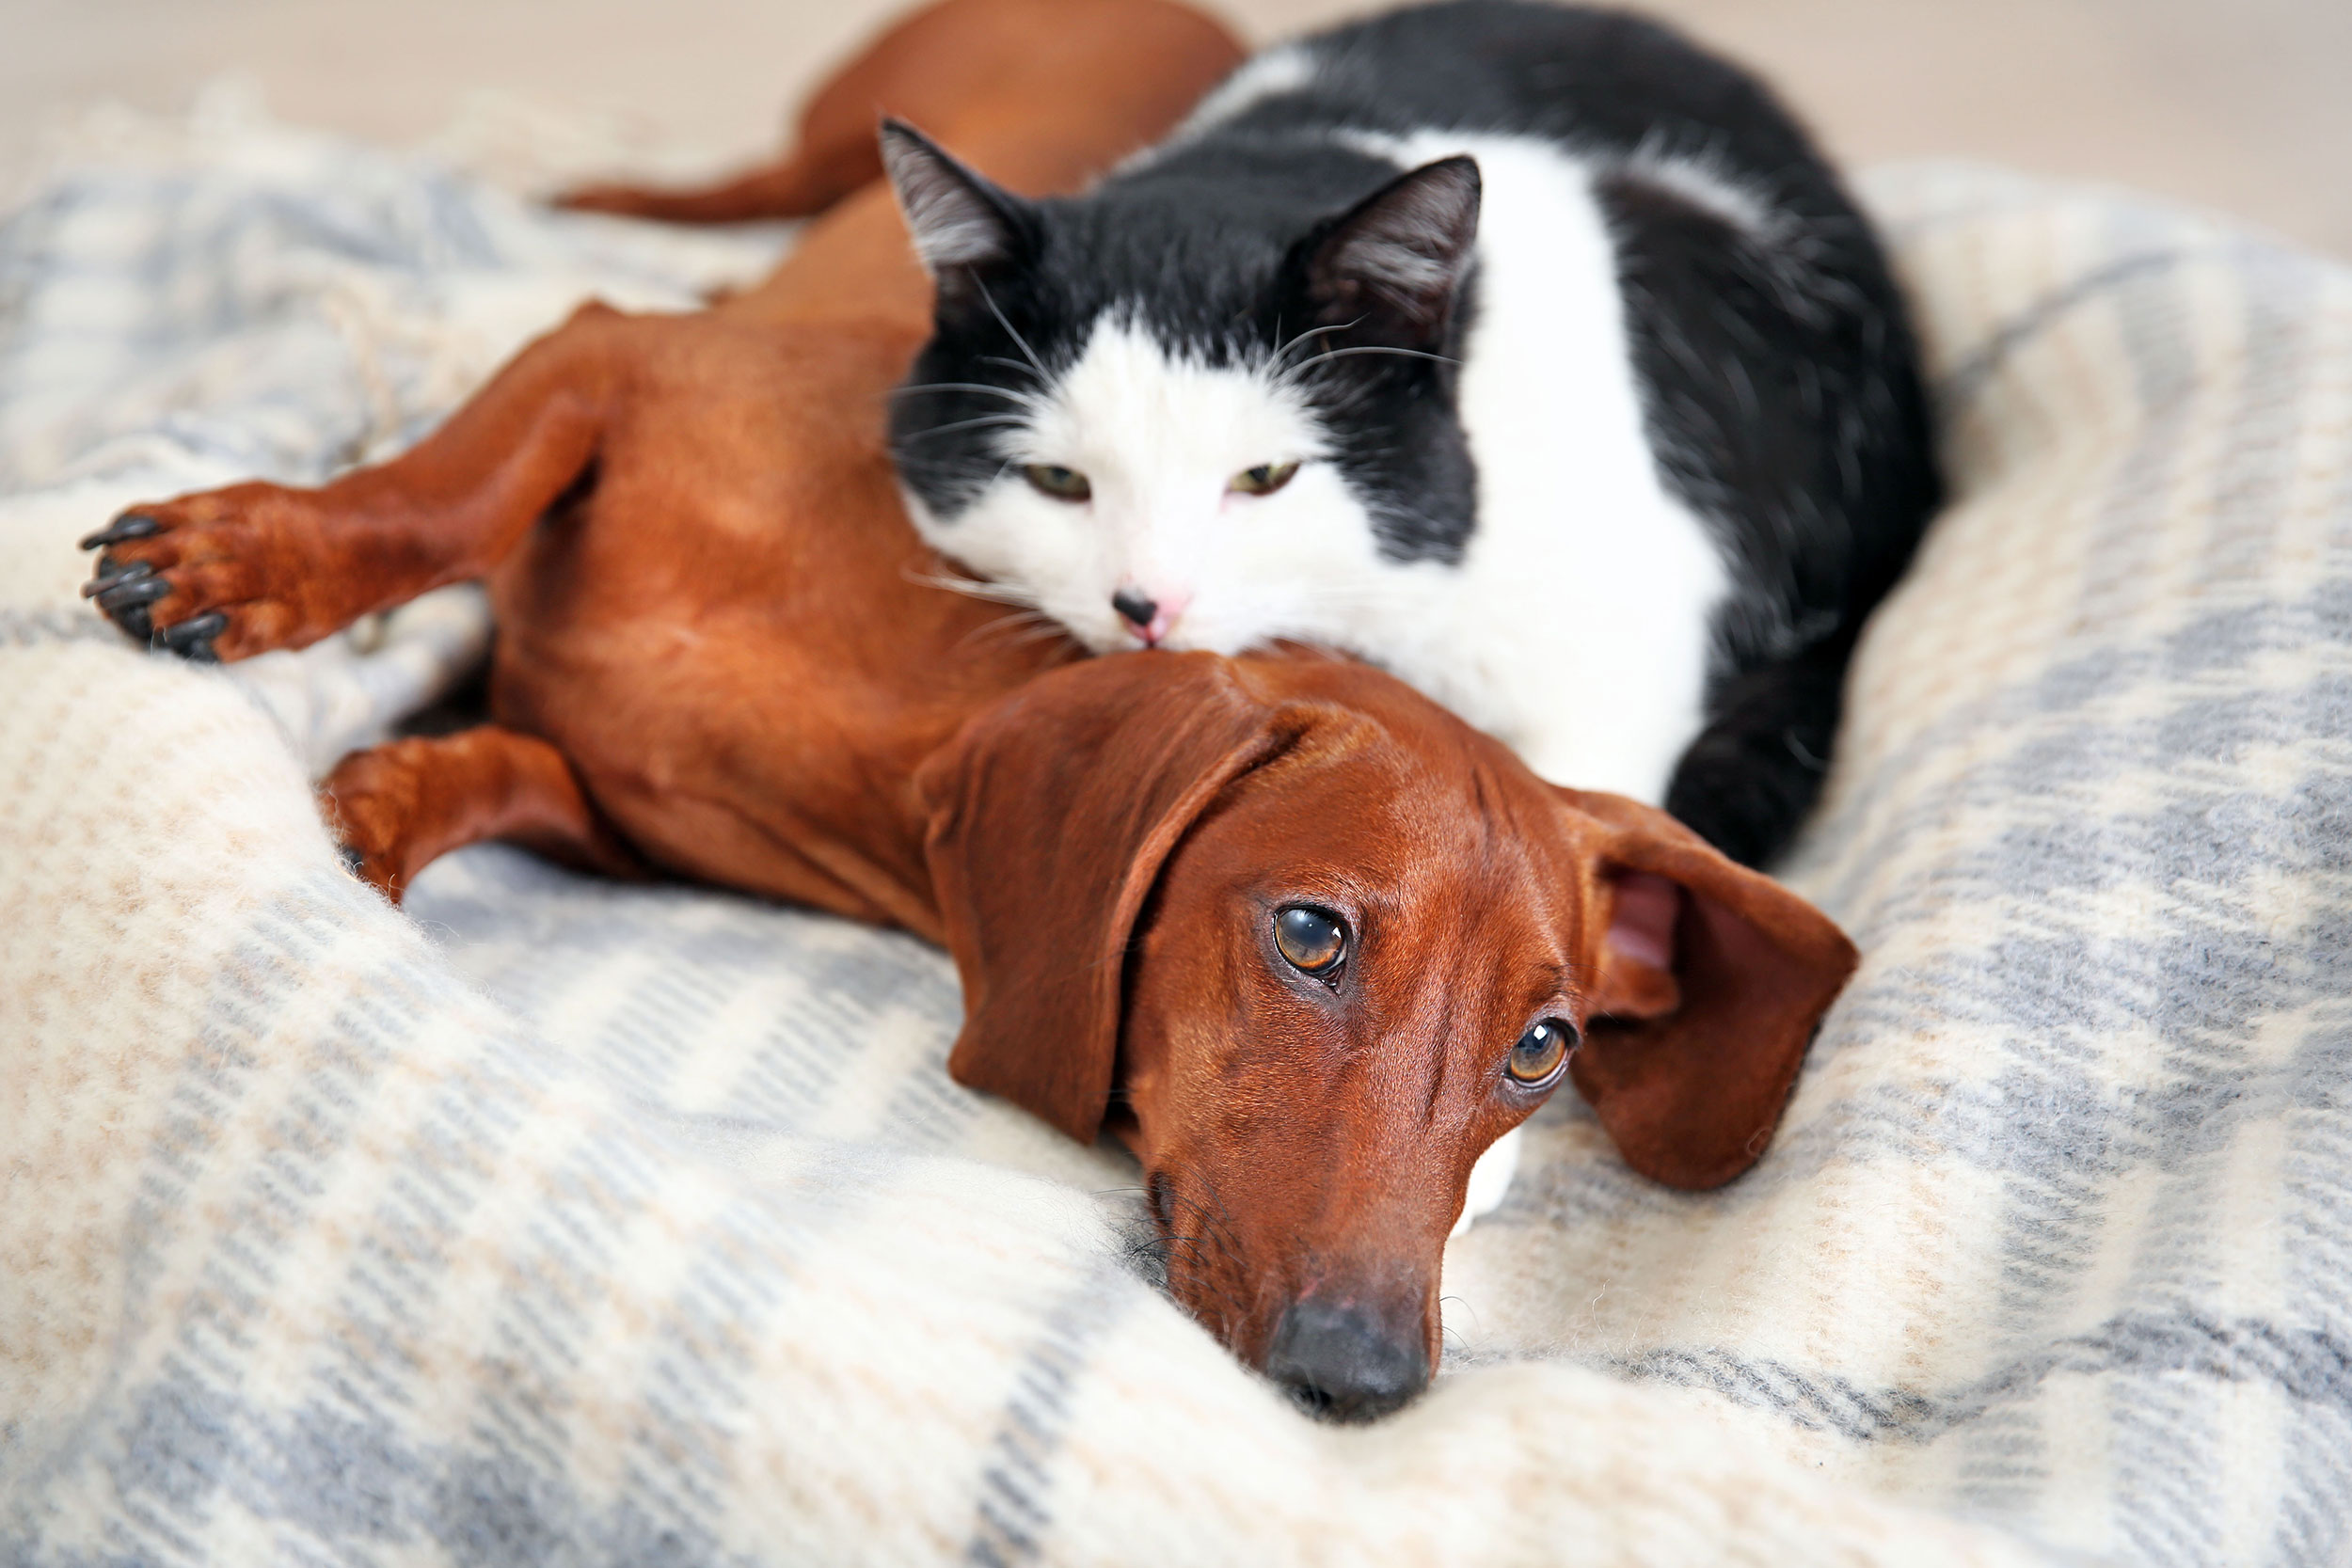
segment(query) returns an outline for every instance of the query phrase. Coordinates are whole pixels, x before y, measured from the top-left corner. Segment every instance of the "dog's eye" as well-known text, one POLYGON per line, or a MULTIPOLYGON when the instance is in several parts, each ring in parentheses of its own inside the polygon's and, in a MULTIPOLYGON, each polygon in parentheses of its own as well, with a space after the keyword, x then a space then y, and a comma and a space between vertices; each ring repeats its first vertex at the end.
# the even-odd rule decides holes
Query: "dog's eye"
POLYGON ((1294 461, 1289 463, 1262 465, 1244 470, 1232 479, 1228 487, 1234 492, 1255 496, 1270 495, 1285 486, 1297 471, 1299 464, 1294 461))
POLYGON ((1514 1046, 1505 1068, 1513 1082, 1524 1087, 1536 1087, 1555 1078, 1578 1038, 1574 1026, 1561 1020, 1548 1019, 1536 1023, 1514 1046))
POLYGON ((1280 910, 1275 917, 1275 938, 1278 948, 1288 962, 1305 974, 1322 977, 1333 975, 1345 958, 1346 928, 1338 916, 1327 911, 1306 905, 1293 905, 1280 910))
POLYGON ((1082 501, 1090 499, 1090 483, 1085 475, 1066 467, 1054 465, 1031 465, 1023 467, 1024 476, 1032 486, 1044 495, 1065 501, 1082 501))

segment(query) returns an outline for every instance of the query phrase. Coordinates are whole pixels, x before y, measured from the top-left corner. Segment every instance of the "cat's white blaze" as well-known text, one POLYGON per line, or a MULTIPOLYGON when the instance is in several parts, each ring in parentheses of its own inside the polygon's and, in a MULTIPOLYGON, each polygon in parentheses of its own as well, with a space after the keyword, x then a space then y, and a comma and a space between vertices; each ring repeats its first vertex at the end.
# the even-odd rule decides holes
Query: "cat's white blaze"
POLYGON ((1209 367, 1173 353, 1123 315, 1106 315, 1028 421, 1005 432, 1005 470, 974 504, 943 528, 910 496, 917 525, 933 545, 984 576, 1027 590, 1040 609, 1099 652, 1137 645, 1110 599, 1131 584, 1159 604, 1182 604, 1164 645, 1231 653, 1282 638, 1327 644, 1376 661, 1512 746, 1544 778, 1659 802, 1679 753, 1700 728, 1710 616, 1728 588, 1724 563, 1698 518, 1666 489, 1646 435, 1611 243, 1586 165, 1542 140, 1433 134, 1402 140, 1348 137, 1405 169, 1464 151, 1478 159, 1484 187, 1478 245, 1477 313, 1464 346, 1458 411, 1477 469, 1477 521, 1458 565, 1382 560, 1370 515, 1329 461, 1330 437, 1274 366, 1209 367), (1039 494, 1019 476, 1024 464, 1057 464, 1088 476, 1092 498, 1075 504, 1039 494), (1228 489, 1243 469, 1293 461, 1302 466, 1284 489, 1258 498, 1228 489))
POLYGON ((1702 521, 1667 488, 1647 436, 1613 245, 1586 164, 1542 140, 1427 133, 1390 146, 1401 168, 1464 152, 1477 159, 1482 179, 1476 316, 1464 345, 1458 412, 1478 469, 1478 516, 1463 560, 1425 612, 1392 624, 1382 644, 1362 650, 1511 744, 1537 773, 1555 782, 1660 801, 1677 759, 1702 725, 1709 621, 1730 586, 1724 563, 1702 521))

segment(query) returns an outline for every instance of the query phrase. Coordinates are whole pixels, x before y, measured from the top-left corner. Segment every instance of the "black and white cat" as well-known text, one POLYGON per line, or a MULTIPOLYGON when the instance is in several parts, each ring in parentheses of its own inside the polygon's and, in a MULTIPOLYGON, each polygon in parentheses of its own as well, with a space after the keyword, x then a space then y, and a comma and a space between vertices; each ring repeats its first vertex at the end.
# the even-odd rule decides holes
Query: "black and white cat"
POLYGON ((1842 675, 1862 622, 1903 568, 1939 495, 1913 337, 1879 245, 1804 133, 1757 82, 1656 24, 1621 13, 1500 0, 1464 0, 1395 12, 1271 50, 1240 68, 1172 137, 1073 199, 1023 200, 992 184, 903 125, 884 128, 887 168, 937 291, 936 332, 894 404, 892 448, 916 525, 936 548, 1101 651, 1144 644, 1230 651, 1279 639, 1334 646, 1381 664, 1510 743, 1545 777, 1661 803, 1735 857, 1754 864, 1783 847, 1814 796, 1838 719, 1842 675))

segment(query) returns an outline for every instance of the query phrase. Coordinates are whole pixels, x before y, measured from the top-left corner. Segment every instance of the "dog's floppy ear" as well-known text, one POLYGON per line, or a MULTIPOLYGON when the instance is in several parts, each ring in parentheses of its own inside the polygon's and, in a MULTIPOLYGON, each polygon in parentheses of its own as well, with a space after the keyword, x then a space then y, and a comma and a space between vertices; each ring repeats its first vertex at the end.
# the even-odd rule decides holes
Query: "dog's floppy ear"
POLYGON ((1587 994, 1596 1022, 1570 1063, 1576 1083, 1630 1166, 1663 1183, 1687 1190, 1714 1187, 1741 1173, 1760 1156, 1777 1123, 1812 1034, 1858 962, 1854 946, 1825 914, 1765 876, 1737 865, 1666 814, 1616 796, 1562 790, 1569 807, 1595 824, 1605 934, 1587 994))
POLYGON ((919 771, 916 784, 929 816, 927 853, 950 952, 961 980, 966 1016, 948 1065, 958 1082, 1005 1097, 1083 1142, 1098 1136, 1112 1086, 1121 1018, 1123 962, 1132 929, 1165 861, 1200 813, 1233 781, 1288 746, 1284 712, 1252 696, 1214 655, 1138 652, 1090 658, 1050 673, 976 719, 919 771))

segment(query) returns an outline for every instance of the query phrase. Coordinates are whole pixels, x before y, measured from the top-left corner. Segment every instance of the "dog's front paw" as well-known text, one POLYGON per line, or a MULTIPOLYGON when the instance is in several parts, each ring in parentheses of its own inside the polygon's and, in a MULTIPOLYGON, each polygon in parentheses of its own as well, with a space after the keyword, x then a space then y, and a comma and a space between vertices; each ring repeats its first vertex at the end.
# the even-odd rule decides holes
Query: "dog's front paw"
POLYGON ((293 491, 258 482, 135 507, 80 542, 84 549, 101 551, 92 579, 81 592, 123 630, 150 645, 199 661, 242 658, 278 647, 302 645, 333 627, 310 632, 299 594, 317 577, 316 519, 293 491))

